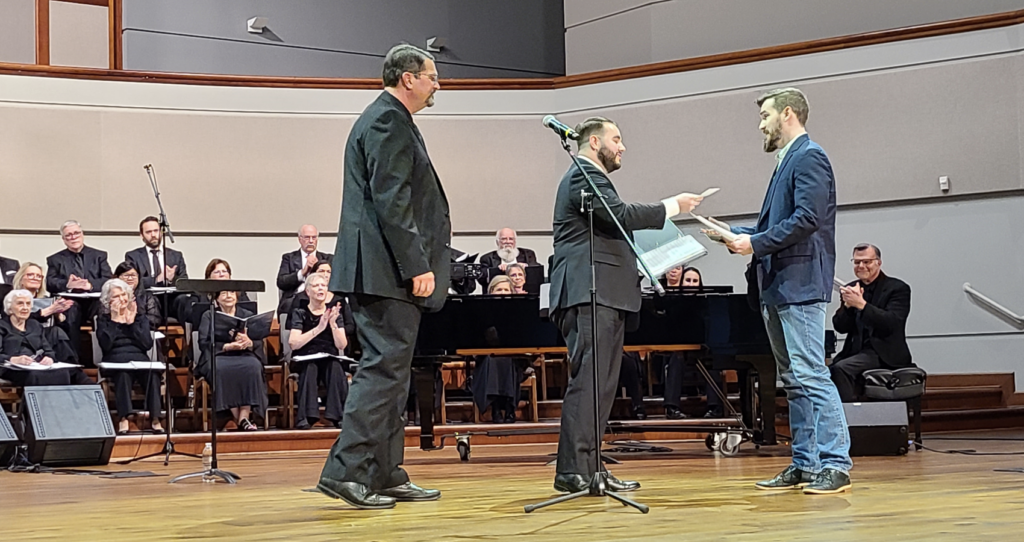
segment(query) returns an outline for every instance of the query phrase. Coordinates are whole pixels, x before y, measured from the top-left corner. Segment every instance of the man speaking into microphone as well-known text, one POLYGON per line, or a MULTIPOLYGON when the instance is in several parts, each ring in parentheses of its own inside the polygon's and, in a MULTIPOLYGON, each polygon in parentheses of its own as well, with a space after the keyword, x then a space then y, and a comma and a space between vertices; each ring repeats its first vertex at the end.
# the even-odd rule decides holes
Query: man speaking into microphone
MULTIPOLYGON (((662 227, 668 217, 691 211, 703 199, 695 194, 683 193, 658 203, 624 203, 607 175, 621 168, 621 157, 625 150, 620 130, 612 120, 599 117, 587 118, 572 131, 552 117, 546 117, 543 123, 565 137, 577 140, 579 161, 604 196, 608 208, 595 201, 594 220, 594 258, 597 294, 596 322, 592 320, 590 308, 590 255, 588 217, 583 207, 581 191, 592 191, 581 171, 573 164, 563 176, 557 190, 553 217, 554 255, 551 273, 550 312, 568 347, 571 377, 563 401, 555 483, 555 490, 573 493, 587 489, 591 482, 592 466, 603 469, 598 459, 594 419, 593 351, 597 346, 599 417, 602 434, 606 427, 618 382, 627 314, 639 311, 641 302, 638 274, 635 257, 610 215, 614 215, 627 232, 662 227), (596 325, 598 345, 592 344, 591 330, 596 325)), ((619 492, 639 489, 639 483, 619 480, 607 473, 606 489, 619 492)))

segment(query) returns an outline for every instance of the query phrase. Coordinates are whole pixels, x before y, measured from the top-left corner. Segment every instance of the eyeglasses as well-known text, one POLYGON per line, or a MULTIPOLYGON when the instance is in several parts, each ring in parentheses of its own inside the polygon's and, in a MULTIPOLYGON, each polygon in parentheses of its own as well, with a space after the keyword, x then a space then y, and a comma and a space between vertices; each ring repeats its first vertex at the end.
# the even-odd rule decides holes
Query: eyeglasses
POLYGON ((83 231, 72 231, 64 234, 63 237, 65 239, 73 239, 79 237, 83 235, 83 231))
POLYGON ((851 261, 855 266, 862 265, 867 265, 874 261, 878 261, 880 259, 876 258, 872 258, 868 259, 851 259, 851 261))
POLYGON ((308 236, 300 235, 299 238, 301 240, 308 240, 310 241, 319 239, 317 235, 308 236))
POLYGON ((42 279, 43 275, 38 273, 26 273, 23 278, 27 278, 42 279))
POLYGON ((425 76, 433 83, 437 83, 439 74, 435 73, 425 73, 417 72, 412 75, 418 77, 425 76))
POLYGON ((136 280, 139 278, 139 274, 137 272, 133 272, 131 273, 126 273, 121 275, 120 278, 123 280, 136 280))

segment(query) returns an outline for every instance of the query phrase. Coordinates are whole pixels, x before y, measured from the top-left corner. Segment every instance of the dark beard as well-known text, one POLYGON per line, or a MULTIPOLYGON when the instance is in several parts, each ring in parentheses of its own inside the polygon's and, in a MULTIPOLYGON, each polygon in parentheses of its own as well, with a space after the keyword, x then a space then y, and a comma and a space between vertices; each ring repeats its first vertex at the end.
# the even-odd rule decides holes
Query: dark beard
POLYGON ((157 239, 154 241, 146 241, 146 245, 151 248, 158 248, 160 245, 160 241, 161 240, 157 239))
POLYGON ((602 165, 608 173, 614 172, 621 167, 621 164, 615 161, 615 153, 606 147, 602 146, 598 151, 597 156, 602 165))
POLYGON ((763 144, 764 152, 769 153, 777 151, 781 148, 781 141, 782 137, 781 132, 781 126, 772 126, 769 130, 769 134, 765 138, 763 144))

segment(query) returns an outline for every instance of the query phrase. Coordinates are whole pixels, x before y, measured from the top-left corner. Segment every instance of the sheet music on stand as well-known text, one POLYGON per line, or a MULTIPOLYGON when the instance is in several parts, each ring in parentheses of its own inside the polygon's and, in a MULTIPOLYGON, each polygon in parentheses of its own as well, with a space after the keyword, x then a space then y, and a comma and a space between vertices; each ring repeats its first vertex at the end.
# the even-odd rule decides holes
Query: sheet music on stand
POLYGON ((641 251, 641 258, 655 276, 660 277, 673 268, 680 265, 685 265, 707 254, 707 249, 690 235, 683 234, 671 220, 666 220, 664 226, 659 230, 639 230, 633 232, 635 244, 641 251))

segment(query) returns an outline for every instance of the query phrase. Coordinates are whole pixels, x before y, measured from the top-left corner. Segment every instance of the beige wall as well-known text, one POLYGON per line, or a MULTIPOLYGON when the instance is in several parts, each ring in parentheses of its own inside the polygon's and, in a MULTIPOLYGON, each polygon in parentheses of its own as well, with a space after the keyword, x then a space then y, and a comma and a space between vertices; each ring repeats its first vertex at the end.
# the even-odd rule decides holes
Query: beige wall
POLYGON ((105 69, 109 67, 109 20, 107 7, 50 0, 50 65, 100 68, 105 69))
POLYGON ((569 75, 785 44, 910 26, 1024 9, 1024 3, 1019 0, 814 0, 776 0, 769 2, 746 0, 564 0, 566 71, 569 75))
POLYGON ((35 37, 34 0, 0 0, 0 62, 25 63, 31 64, 35 62, 35 37))

